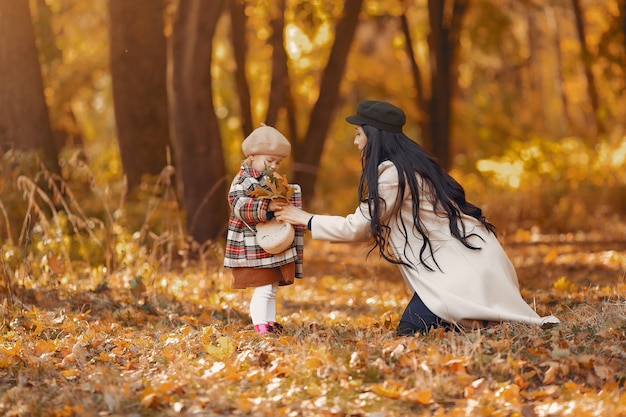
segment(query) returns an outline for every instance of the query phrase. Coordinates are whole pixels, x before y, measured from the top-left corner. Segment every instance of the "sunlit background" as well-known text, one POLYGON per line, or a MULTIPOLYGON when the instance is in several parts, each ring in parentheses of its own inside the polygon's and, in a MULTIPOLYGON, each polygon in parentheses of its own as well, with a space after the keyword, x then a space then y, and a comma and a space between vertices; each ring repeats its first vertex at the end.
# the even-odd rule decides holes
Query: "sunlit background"
MULTIPOLYGON (((625 45, 618 0, 581 0, 586 49, 591 56, 585 61, 570 1, 540 1, 484 0, 471 3, 460 34, 459 87, 454 99, 451 126, 451 172, 466 186, 469 199, 484 205, 490 217, 503 232, 536 226, 546 230, 595 229, 609 219, 618 220, 626 209, 625 144, 626 96, 625 45), (588 86, 592 81, 599 96, 598 108, 592 109, 588 86), (585 73, 585 62, 592 73, 585 73)), ((123 174, 117 144, 110 69, 107 4, 105 0, 30 0, 45 89, 54 129, 66 139, 62 158, 69 159, 80 142, 99 183, 118 182, 123 174)), ((399 16, 407 17, 415 60, 422 70, 425 93, 429 90, 427 1, 397 1, 365 0, 362 14, 341 87, 341 93, 324 151, 312 209, 343 214, 353 211, 360 168, 359 155, 352 143, 354 129, 343 121, 361 98, 389 99, 403 108, 409 117, 405 132, 421 144, 420 123, 425 116, 416 104, 417 93, 407 55, 406 40, 399 28, 399 16)), ((305 132, 312 107, 318 97, 319 82, 335 38, 335 25, 343 7, 343 1, 310 1, 288 0, 284 12, 284 38, 299 136, 305 132)), ((220 121, 227 171, 234 174, 241 160, 241 122, 233 75, 235 65, 230 37, 230 21, 226 12, 220 21, 213 43, 214 110, 220 121)), ((247 33, 247 73, 255 125, 265 120, 271 77, 270 19, 277 11, 271 2, 246 0, 247 33)), ((284 113, 276 126, 287 132, 284 113)), ((170 15, 166 13, 166 33, 171 34, 170 15)))

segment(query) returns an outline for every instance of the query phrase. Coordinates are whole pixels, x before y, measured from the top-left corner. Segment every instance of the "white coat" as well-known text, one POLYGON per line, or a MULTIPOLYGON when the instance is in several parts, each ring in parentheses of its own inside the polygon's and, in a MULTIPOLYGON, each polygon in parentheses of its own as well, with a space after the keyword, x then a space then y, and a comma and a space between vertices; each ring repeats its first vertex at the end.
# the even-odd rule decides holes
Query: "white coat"
MULTIPOLYGON (((400 214, 409 232, 409 247, 404 249, 405 242, 397 217, 388 218, 385 222, 391 229, 390 241, 396 258, 418 267, 414 268, 404 265, 399 265, 402 276, 411 290, 417 293, 427 307, 440 318, 451 323, 460 323, 466 320, 493 321, 510 321, 541 325, 560 322, 555 316, 540 317, 521 297, 517 275, 513 265, 495 236, 486 230, 482 224, 472 217, 463 215, 462 220, 465 225, 466 233, 479 235, 470 239, 471 243, 482 249, 476 251, 466 247, 450 233, 448 216, 434 213, 432 199, 426 188, 420 194, 420 216, 431 242, 438 267, 426 256, 431 254, 427 249, 423 257, 433 270, 428 270, 418 257, 423 240, 419 232, 410 230, 413 224, 411 195, 406 191, 400 214)), ((354 213, 346 217, 321 215, 315 215, 311 222, 312 238, 334 242, 363 242, 371 239, 369 210, 366 204, 361 204, 354 213)), ((386 201, 388 210, 393 206, 398 192, 398 172, 394 165, 387 161, 379 165, 379 196, 386 201)))

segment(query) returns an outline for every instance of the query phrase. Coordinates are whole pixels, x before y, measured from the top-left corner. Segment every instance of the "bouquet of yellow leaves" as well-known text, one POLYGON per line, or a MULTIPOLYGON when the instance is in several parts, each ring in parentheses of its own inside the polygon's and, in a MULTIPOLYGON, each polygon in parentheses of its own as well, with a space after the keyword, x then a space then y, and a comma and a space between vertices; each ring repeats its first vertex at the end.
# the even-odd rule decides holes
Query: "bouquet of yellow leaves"
POLYGON ((271 189, 269 190, 262 187, 258 186, 251 192, 251 196, 262 199, 265 198, 269 199, 282 198, 288 200, 294 192, 294 190, 289 184, 286 176, 273 172, 266 166, 265 174, 266 180, 266 185, 271 189))
MULTIPOLYGON (((292 247, 295 235, 295 230, 291 224, 278 222, 274 217, 270 221, 256 224, 256 239, 259 246, 269 253, 274 254, 280 253, 292 247)), ((287 200, 292 196, 294 190, 289 184, 286 177, 277 173, 273 172, 266 166, 265 172, 266 184, 271 190, 258 186, 249 194, 260 199, 270 199, 281 198, 287 200)))

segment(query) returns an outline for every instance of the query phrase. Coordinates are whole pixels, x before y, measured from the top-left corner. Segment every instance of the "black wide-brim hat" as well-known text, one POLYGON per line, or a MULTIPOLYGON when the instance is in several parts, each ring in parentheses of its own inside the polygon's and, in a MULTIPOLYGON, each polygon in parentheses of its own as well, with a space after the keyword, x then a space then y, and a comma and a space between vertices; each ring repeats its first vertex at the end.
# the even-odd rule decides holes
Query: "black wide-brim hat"
POLYGON ((371 100, 363 100, 358 104, 356 114, 350 116, 345 119, 348 123, 355 125, 368 125, 381 130, 398 133, 402 133, 402 128, 406 121, 406 116, 402 109, 388 102, 371 100))

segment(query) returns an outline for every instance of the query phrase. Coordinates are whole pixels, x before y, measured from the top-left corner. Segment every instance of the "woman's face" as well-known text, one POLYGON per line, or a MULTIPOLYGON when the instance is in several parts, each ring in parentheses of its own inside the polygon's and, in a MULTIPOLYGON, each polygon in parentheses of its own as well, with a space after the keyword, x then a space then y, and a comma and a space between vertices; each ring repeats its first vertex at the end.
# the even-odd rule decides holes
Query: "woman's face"
POLYGON ((252 155, 248 158, 250 158, 251 167, 257 171, 262 172, 266 170, 266 166, 273 172, 275 172, 284 158, 279 156, 271 155, 252 155))
POLYGON ((356 135, 354 140, 354 144, 358 147, 359 151, 363 152, 363 148, 364 149, 367 142, 367 137, 362 127, 360 126, 355 126, 356 135))

